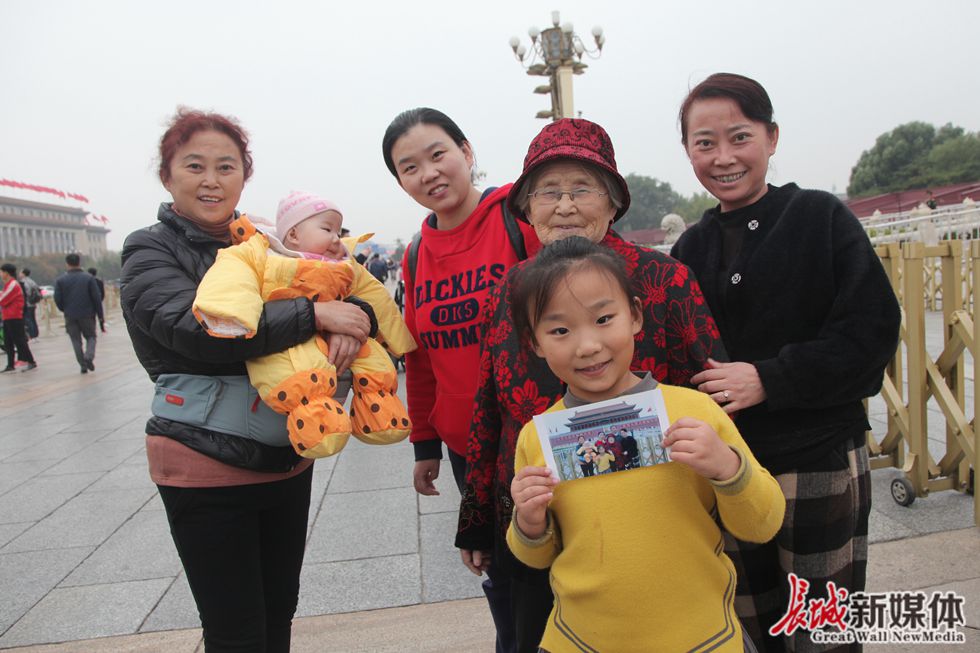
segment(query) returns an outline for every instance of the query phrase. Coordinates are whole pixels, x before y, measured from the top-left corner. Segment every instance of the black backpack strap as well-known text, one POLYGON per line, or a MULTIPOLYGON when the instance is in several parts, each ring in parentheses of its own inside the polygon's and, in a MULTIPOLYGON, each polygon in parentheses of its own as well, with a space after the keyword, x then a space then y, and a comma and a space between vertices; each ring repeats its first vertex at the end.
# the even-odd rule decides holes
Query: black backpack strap
MULTIPOLYGON (((527 253, 523 233, 516 218, 509 210, 505 199, 501 204, 503 220, 506 232, 511 245, 519 261, 527 260, 527 253)), ((414 284, 414 281, 422 235, 421 231, 415 233, 408 248, 407 261, 408 272, 414 284)))
POLYGON ((504 225, 512 247, 519 261, 527 260, 527 253, 523 235, 516 218, 508 209, 506 199, 501 204, 504 225))
POLYGON ((407 258, 407 265, 410 278, 413 284, 415 278, 419 251, 422 237, 422 232, 418 231, 414 235, 408 249, 407 258))

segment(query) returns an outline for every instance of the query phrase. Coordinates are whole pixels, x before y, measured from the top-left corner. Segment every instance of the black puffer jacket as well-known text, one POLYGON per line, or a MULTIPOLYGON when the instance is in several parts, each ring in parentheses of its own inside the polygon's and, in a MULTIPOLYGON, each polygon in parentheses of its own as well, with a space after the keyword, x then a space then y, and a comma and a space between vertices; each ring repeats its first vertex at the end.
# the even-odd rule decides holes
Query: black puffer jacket
POLYGON ((277 352, 310 339, 316 333, 313 306, 309 299, 299 298, 266 303, 255 337, 248 339, 215 338, 208 335, 195 318, 191 310, 198 284, 214 261, 218 250, 227 245, 205 234, 194 225, 173 212, 168 202, 160 205, 157 224, 134 232, 127 237, 122 254, 121 302, 124 316, 137 357, 153 381, 162 373, 182 373, 206 375, 246 375, 245 360, 277 352))
MULTIPOLYGON (((124 318, 138 359, 153 380, 165 372, 220 376, 247 375, 245 360, 280 351, 308 340, 316 333, 313 304, 306 298, 266 302, 256 335, 250 339, 228 339, 210 337, 193 316, 192 307, 198 284, 214 261, 218 250, 227 245, 205 234, 192 223, 174 213, 169 203, 163 203, 158 212, 159 223, 132 233, 125 241, 122 256, 121 300, 124 318)), ((253 440, 211 431, 154 417, 147 423, 147 432, 170 437, 201 453, 234 466, 260 471, 276 472, 289 471, 300 459, 290 447, 270 447, 253 440)))

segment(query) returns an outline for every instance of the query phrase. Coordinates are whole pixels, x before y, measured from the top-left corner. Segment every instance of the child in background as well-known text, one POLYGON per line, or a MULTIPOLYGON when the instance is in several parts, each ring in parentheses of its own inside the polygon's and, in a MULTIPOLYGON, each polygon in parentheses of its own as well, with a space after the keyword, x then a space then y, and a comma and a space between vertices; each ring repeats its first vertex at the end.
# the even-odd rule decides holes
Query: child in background
POLYGON ((594 458, 595 450, 591 441, 587 441, 583 435, 578 438, 578 447, 575 453, 582 472, 583 476, 590 476, 594 475, 594 458))
POLYGON ((613 465, 615 461, 615 457, 613 453, 607 451, 604 445, 599 444, 595 458, 598 474, 606 474, 615 471, 613 465))
POLYGON ((608 452, 612 454, 614 458, 614 462, 613 465, 614 471, 620 471, 626 469, 626 458, 619 438, 617 435, 610 433, 606 438, 606 442, 605 446, 608 452))
POLYGON ((289 439, 297 453, 310 459, 339 453, 351 434, 368 444, 389 444, 405 438, 412 428, 404 407, 396 395, 397 375, 387 352, 400 356, 416 346, 387 290, 353 259, 349 250, 373 234, 341 240, 342 214, 334 203, 307 192, 293 192, 279 203, 275 228, 250 222, 243 214, 234 220, 230 228, 237 245, 220 250, 216 260, 199 285, 193 311, 210 334, 219 337, 253 337, 266 301, 304 296, 314 302, 343 299, 369 305, 373 313, 372 326, 377 335, 360 345, 355 338, 332 339, 332 353, 326 339, 319 334, 305 344, 246 362, 250 380, 265 403, 275 411, 288 415, 289 439), (351 361, 354 392, 349 415, 334 397, 337 387, 337 370, 331 360, 351 361))
POLYGON ((671 423, 663 440, 671 449, 672 462, 630 471, 559 483, 546 466, 533 421, 519 433, 513 484, 514 514, 506 539, 515 556, 530 567, 550 568, 555 603, 540 647, 551 653, 590 651, 743 651, 743 636, 732 602, 736 578, 733 566, 722 550, 722 535, 716 517, 738 538, 762 543, 776 534, 784 515, 785 501, 776 480, 756 461, 726 414, 707 396, 694 390, 659 384, 648 373, 641 377, 630 371, 635 336, 641 329, 640 303, 632 291, 622 262, 607 250, 581 237, 569 237, 546 246, 524 270, 513 298, 515 328, 528 336, 532 348, 567 385, 567 395, 548 412, 660 388, 671 423))

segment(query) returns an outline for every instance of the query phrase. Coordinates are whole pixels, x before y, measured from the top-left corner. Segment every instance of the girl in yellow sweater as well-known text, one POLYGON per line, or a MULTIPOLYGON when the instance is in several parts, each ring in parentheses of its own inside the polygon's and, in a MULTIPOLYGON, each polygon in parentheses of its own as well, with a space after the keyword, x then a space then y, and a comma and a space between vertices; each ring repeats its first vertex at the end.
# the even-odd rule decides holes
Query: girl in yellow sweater
MULTIPOLYGON (((671 449, 671 463, 559 483, 547 468, 533 421, 526 424, 519 437, 516 453, 516 473, 511 489, 515 510, 506 540, 517 558, 533 568, 550 568, 555 603, 540 647, 546 652, 744 651, 742 633, 732 605, 736 574, 723 550, 719 521, 738 538, 762 543, 774 536, 782 521, 786 502, 775 480, 755 460, 730 419, 708 396, 685 388, 659 384, 671 424, 663 443, 671 449)), ((635 339, 642 327, 639 300, 634 296, 622 262, 611 252, 580 237, 568 237, 544 248, 522 272, 513 299, 515 327, 527 336, 533 349, 567 385, 566 395, 549 412, 658 388, 651 375, 639 376, 630 371, 635 339)))

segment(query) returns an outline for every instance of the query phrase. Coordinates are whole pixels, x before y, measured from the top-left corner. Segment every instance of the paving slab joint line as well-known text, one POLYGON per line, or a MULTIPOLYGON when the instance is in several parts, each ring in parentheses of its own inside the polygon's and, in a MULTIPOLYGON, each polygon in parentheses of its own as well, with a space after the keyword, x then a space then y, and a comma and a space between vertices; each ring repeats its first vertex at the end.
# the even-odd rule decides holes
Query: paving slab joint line
POLYGON ((143 618, 136 629, 136 633, 142 633, 144 627, 151 617, 162 603, 169 593, 177 583, 183 572, 175 575, 172 581, 160 595, 152 607, 143 618))

